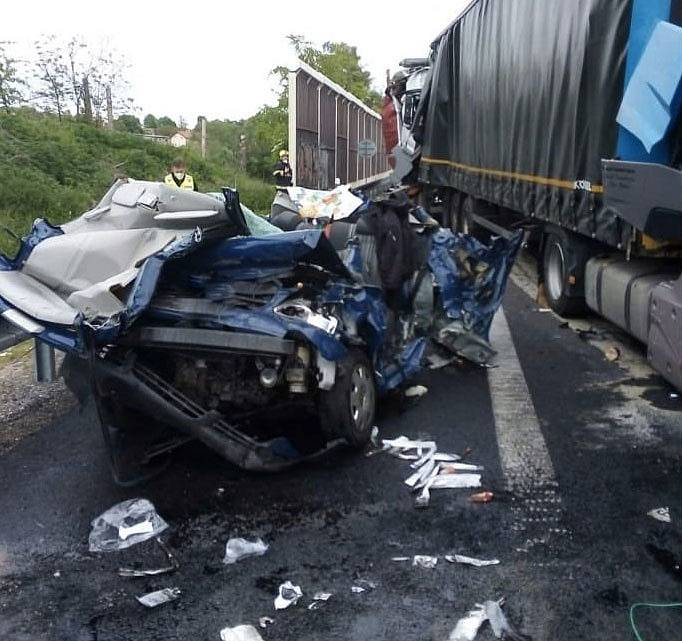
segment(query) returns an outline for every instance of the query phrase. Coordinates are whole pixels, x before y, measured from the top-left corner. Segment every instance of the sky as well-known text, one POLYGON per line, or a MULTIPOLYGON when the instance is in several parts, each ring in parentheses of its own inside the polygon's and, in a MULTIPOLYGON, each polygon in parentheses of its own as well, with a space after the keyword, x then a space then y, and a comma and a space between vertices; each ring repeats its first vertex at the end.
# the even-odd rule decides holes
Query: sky
POLYGON ((137 115, 167 115, 176 120, 181 116, 192 125, 200 114, 210 119, 240 119, 252 115, 264 104, 273 104, 275 83, 268 72, 277 65, 293 66, 295 59, 286 38, 287 34, 300 34, 318 45, 326 41, 343 41, 357 48, 364 66, 371 72, 378 90, 383 90, 386 69, 396 71, 401 58, 426 56, 431 41, 469 4, 469 0, 397 0, 376 2, 371 0, 345 0, 335 3, 306 0, 267 2, 260 0, 242 0, 238 2, 157 0, 119 0, 109 3, 86 0, 34 1, 13 2, 11 12, 4 11, 0 25, 0 41, 13 41, 22 58, 30 58, 32 42, 42 34, 53 33, 65 39, 77 34, 93 45, 105 39, 128 59, 131 68, 128 74, 137 115))

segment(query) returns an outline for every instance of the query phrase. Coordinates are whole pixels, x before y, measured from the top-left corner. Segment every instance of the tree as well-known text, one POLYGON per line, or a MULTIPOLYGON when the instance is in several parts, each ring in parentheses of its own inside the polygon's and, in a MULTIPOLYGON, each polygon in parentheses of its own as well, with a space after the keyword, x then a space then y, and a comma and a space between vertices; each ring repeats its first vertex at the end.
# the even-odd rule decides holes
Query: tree
POLYGON ((66 112, 67 90, 69 80, 68 71, 61 54, 61 48, 53 34, 35 42, 35 47, 37 58, 35 65, 35 79, 39 82, 34 96, 41 107, 46 111, 55 112, 60 121, 66 112))
POLYGON ((6 48, 7 42, 0 42, 0 103, 6 112, 10 113, 10 108, 22 102, 24 100, 22 90, 26 85, 25 81, 17 76, 16 60, 12 58, 6 48))
POLYGON ((136 116, 129 114, 122 114, 114 122, 114 129, 118 131, 133 133, 143 133, 142 126, 139 120, 136 116))
MULTIPOLYGON (((370 72, 363 68, 360 57, 355 47, 343 42, 325 42, 320 49, 316 47, 302 36, 289 34, 288 38, 298 57, 304 62, 323 74, 358 98, 372 108, 379 108, 381 103, 381 95, 372 88, 372 78, 370 72)), ((280 83, 285 89, 288 75, 282 67, 274 68, 273 73, 280 76, 280 83)))
POLYGON ((145 128, 155 129, 159 126, 157 118, 153 114, 149 113, 144 117, 143 124, 145 128))
POLYGON ((174 120, 173 120, 167 116, 163 116, 157 119, 157 128, 161 134, 165 135, 169 135, 173 133, 178 129, 177 125, 174 120))
POLYGON ((253 116, 246 121, 243 132, 246 136, 246 166, 247 172, 264 180, 270 180, 272 175, 272 169, 275 153, 286 145, 287 135, 287 109, 285 105, 280 104, 276 106, 264 106, 253 116))

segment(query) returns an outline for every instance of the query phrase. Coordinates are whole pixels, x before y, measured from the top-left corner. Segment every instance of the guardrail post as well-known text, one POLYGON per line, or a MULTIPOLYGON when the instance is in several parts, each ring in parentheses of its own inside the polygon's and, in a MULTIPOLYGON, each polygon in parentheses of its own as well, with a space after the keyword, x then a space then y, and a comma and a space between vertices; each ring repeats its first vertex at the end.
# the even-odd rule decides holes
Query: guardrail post
POLYGON ((41 383, 53 382, 56 377, 56 369, 54 348, 40 340, 34 339, 34 375, 36 382, 41 383))

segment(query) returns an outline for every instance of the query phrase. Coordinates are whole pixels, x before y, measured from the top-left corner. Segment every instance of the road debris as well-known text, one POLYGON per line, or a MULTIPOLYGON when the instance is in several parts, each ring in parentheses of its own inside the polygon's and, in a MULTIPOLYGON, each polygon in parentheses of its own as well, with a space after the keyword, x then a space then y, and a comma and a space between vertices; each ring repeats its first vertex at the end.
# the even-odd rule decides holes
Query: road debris
POLYGON ((270 617, 266 616, 264 616, 259 618, 259 627, 263 629, 264 629, 269 625, 273 623, 274 623, 274 619, 270 617))
POLYGON ((494 498, 494 493, 490 491, 485 491, 483 492, 475 493, 469 496, 469 501, 476 503, 486 503, 491 502, 494 498))
POLYGON ((313 610, 317 609, 321 607, 333 596, 332 593, 320 592, 316 592, 313 597, 313 601, 308 605, 308 610, 313 610))
POLYGON ((515 630, 511 625, 502 611, 500 601, 485 601, 485 611, 493 632, 497 638, 510 639, 513 641, 530 641, 530 637, 515 630))
POLYGON ((476 604, 475 608, 469 611, 465 617, 459 619, 455 627, 449 637, 449 641, 474 641, 480 627, 487 618, 485 607, 480 604, 476 604))
POLYGON ((285 609, 294 604, 301 598, 303 594, 301 588, 292 584, 290 581, 287 581, 279 586, 279 592, 274 601, 274 606, 276 610, 280 610, 285 609))
POLYGON ((372 445, 376 448, 379 448, 380 445, 379 440, 379 429, 377 426, 373 426, 371 432, 370 441, 372 445))
POLYGON ((225 628, 220 631, 220 637, 221 641, 263 641, 261 636, 255 627, 251 625, 240 625, 232 628, 225 628))
POLYGON ((667 523, 671 523, 672 521, 669 509, 669 507, 661 507, 659 508, 653 509, 648 512, 647 511, 647 515, 661 522, 667 523))
POLYGON ((249 541, 243 538, 233 538, 228 540, 223 561, 224 564, 233 564, 245 558, 253 556, 262 556, 270 547, 259 538, 254 541, 249 541))
POLYGON ((404 556, 396 556, 398 557, 393 557, 392 556, 391 561, 396 562, 405 562, 410 560, 410 557, 404 556))
POLYGON ((419 398, 423 396, 428 392, 428 387, 421 385, 415 385, 410 387, 405 390, 404 395, 407 398, 419 398))
POLYGON ((542 313, 548 313, 552 312, 551 308, 545 307, 539 307, 537 310, 537 312, 542 313))
POLYGON ((124 567, 119 568, 118 573, 121 577, 135 578, 142 577, 156 576, 172 572, 179 569, 179 563, 164 542, 157 536, 156 540, 158 544, 164 552, 168 560, 168 565, 159 568, 151 569, 139 569, 124 567))
POLYGON ((468 612, 466 616, 458 620, 456 626, 449 636, 449 641, 474 641, 480 628, 485 621, 489 621, 494 635, 498 638, 510 639, 512 641, 532 641, 530 637, 515 630, 508 621, 501 608, 504 602, 504 598, 497 601, 487 600, 484 604, 476 603, 474 609, 468 612))
POLYGON ((357 579, 354 584, 351 588, 351 592, 358 594, 370 590, 374 590, 377 586, 375 582, 370 580, 364 579, 357 579))
POLYGON ((141 604, 148 608, 153 608, 176 599, 182 594, 179 588, 164 588, 135 598, 141 603, 141 604))
POLYGON ((445 555, 445 560, 451 563, 456 563, 472 565, 478 567, 484 567, 494 565, 496 565, 500 563, 499 559, 493 559, 487 560, 479 559, 462 555, 445 555))
POLYGON ((403 482, 415 491, 422 490, 415 499, 415 507, 421 508, 428 506, 430 499, 430 489, 446 489, 480 487, 480 481, 481 475, 472 472, 484 470, 482 466, 466 463, 458 463, 461 457, 456 454, 438 452, 435 441, 414 441, 404 436, 393 439, 383 439, 382 444, 382 449, 400 459, 413 461, 410 466, 416 470, 403 482))
POLYGON ((609 346, 605 348, 604 353, 606 359, 611 362, 617 361, 620 357, 620 351, 617 347, 613 346, 609 346))
POLYGON ((158 515, 152 503, 145 499, 138 498, 124 501, 115 505, 92 521, 91 524, 92 528, 89 536, 89 552, 97 552, 121 550, 155 537, 168 528, 168 524, 158 515))
POLYGON ((434 567, 437 565, 438 557, 436 556, 416 555, 413 557, 413 561, 412 565, 428 569, 436 568, 434 567))
POLYGON ((455 356, 444 357, 439 354, 434 353, 428 356, 426 360, 428 369, 435 370, 441 369, 457 361, 459 359, 455 356))

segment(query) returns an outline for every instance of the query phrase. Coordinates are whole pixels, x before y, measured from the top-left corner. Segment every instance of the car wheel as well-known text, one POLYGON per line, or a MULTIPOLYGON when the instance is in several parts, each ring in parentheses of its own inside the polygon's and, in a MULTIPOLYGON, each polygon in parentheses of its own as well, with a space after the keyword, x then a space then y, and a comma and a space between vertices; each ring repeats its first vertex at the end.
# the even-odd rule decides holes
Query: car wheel
POLYGON ((368 358, 359 350, 350 350, 349 356, 338 364, 335 384, 330 391, 321 391, 319 411, 323 429, 329 438, 343 437, 352 447, 363 448, 370 440, 375 415, 377 394, 373 370, 368 358))

